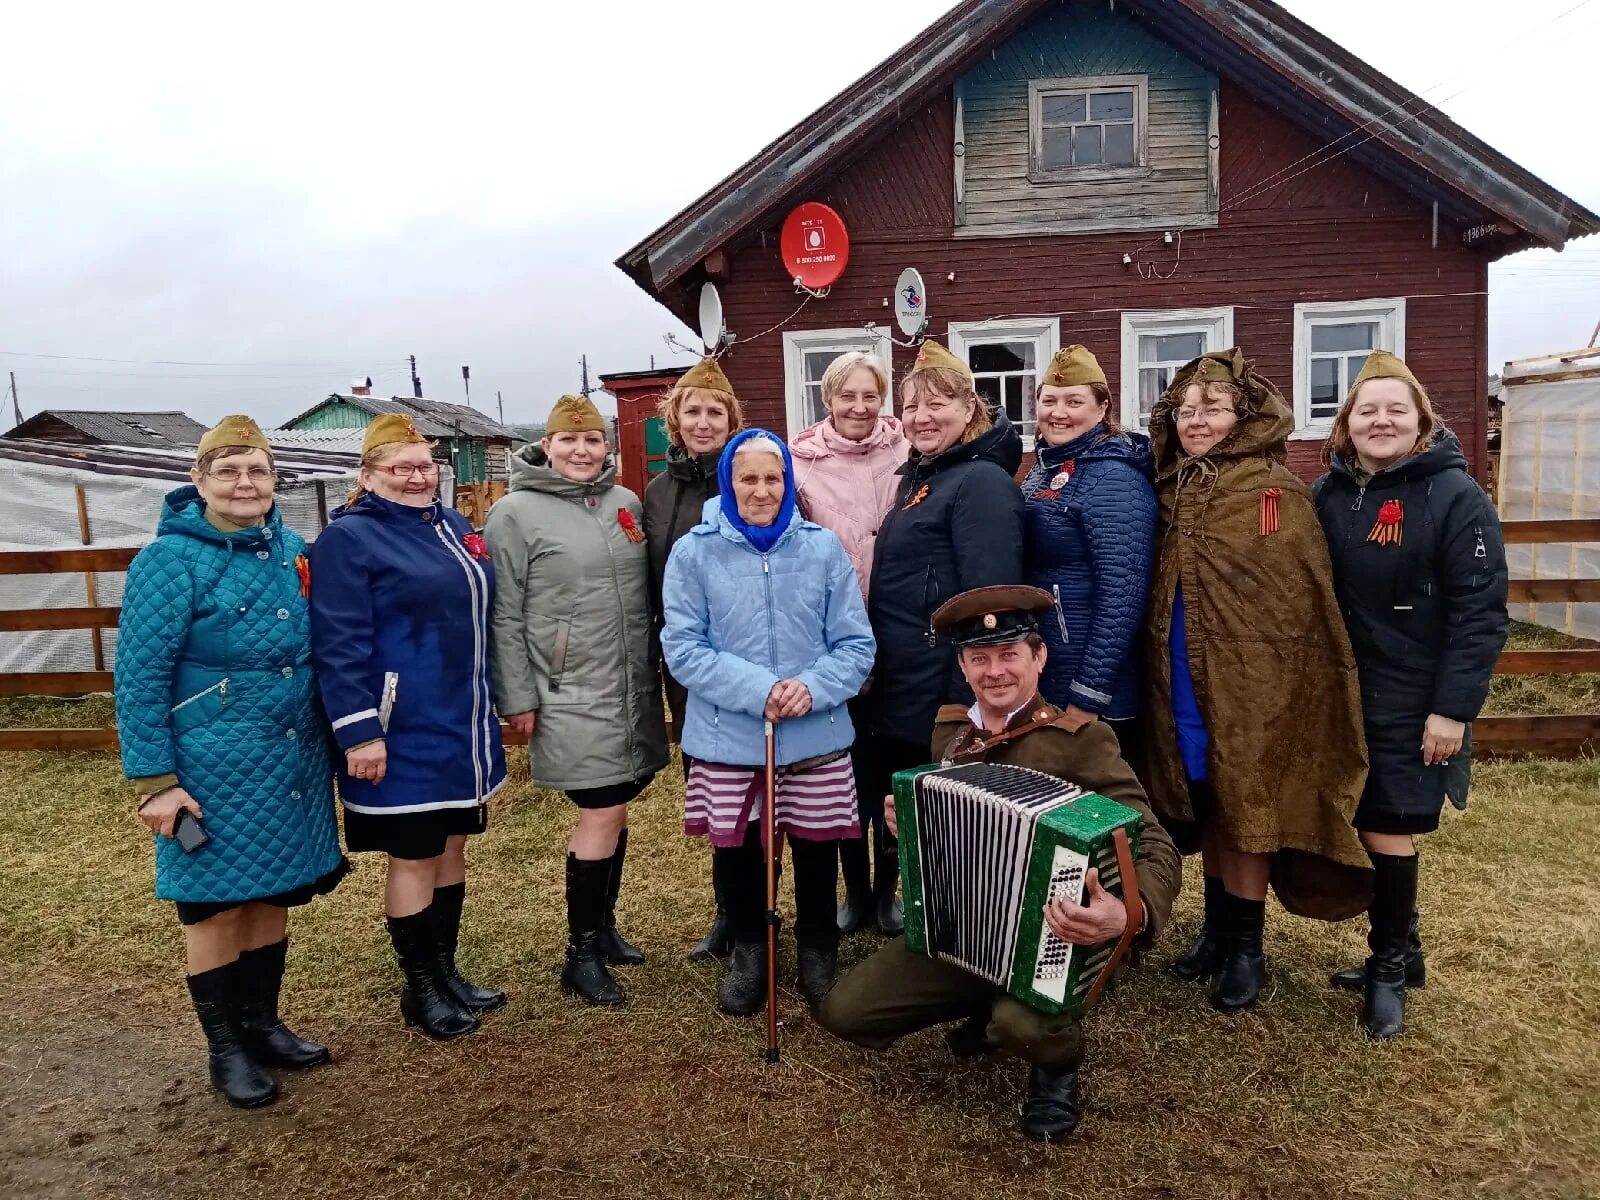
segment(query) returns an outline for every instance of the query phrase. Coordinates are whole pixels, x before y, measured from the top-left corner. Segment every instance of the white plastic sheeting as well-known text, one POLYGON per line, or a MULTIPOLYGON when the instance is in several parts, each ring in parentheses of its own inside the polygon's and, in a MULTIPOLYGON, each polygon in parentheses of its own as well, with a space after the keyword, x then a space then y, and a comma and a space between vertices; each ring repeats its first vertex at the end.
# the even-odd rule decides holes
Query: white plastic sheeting
MULTIPOLYGON (((186 480, 119 474, 40 463, 0 460, 0 551, 82 548, 75 487, 84 486, 92 547, 141 546, 154 538, 165 495, 186 480)), ((0 673, 96 670, 91 630, 0 633, 0 673)), ((88 606, 85 575, 48 575, 0 575, 0 609, 29 609, 88 606)), ((322 527, 315 480, 280 481, 276 497, 284 522, 312 542, 322 527)), ((354 467, 318 470, 328 511, 336 509, 355 482, 354 467)), ((115 607, 121 604, 124 573, 95 573, 97 606, 115 607)), ((107 670, 114 661, 116 629, 100 631, 107 670)), ((453 479, 447 466, 440 490, 448 502, 453 493, 453 479)), ((150 467, 168 468, 172 465, 154 455, 150 467)))
MULTIPOLYGON (((1502 520, 1600 519, 1600 356, 1571 355, 1509 362, 1504 375, 1499 504, 1502 520)), ((1507 546, 1509 570, 1512 579, 1600 579, 1600 543, 1507 546)), ((1600 604, 1512 604, 1512 616, 1578 637, 1600 638, 1600 604)))

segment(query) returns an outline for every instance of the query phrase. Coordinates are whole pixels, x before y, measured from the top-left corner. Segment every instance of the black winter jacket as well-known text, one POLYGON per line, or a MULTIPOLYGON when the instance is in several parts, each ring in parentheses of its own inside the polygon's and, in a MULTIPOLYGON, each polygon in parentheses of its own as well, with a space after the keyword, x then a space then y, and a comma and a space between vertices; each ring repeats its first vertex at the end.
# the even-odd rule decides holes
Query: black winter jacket
POLYGON ((915 451, 899 473, 902 479, 894 504, 878 531, 869 599, 869 616, 878 645, 874 677, 864 700, 868 730, 879 735, 929 745, 938 709, 945 703, 971 704, 972 696, 957 668, 955 650, 946 637, 933 637, 929 618, 938 606, 963 591, 982 586, 1023 583, 1023 500, 1014 478, 1021 461, 1021 439, 1004 415, 990 432, 925 461, 915 451))
MULTIPOLYGON (((672 547, 681 537, 701 522, 704 501, 720 494, 717 471, 721 451, 691 457, 682 446, 672 445, 668 449, 666 469, 649 482, 642 497, 643 522, 649 560, 651 613, 657 632, 662 626, 662 586, 668 558, 672 547)), ((687 694, 662 666, 674 740, 681 731, 687 694)))
POLYGON ((1371 827, 1364 814, 1437 813, 1445 795, 1464 805, 1470 752, 1465 748, 1445 769, 1423 767, 1420 747, 1426 718, 1432 713, 1470 724, 1486 702, 1494 666, 1509 631, 1507 570, 1499 519, 1489 498, 1467 473, 1465 459, 1454 435, 1442 430, 1424 451, 1361 482, 1349 465, 1335 456, 1329 472, 1313 485, 1313 496, 1329 546, 1336 589, 1359 669, 1371 769, 1357 826, 1371 827), (1391 545, 1369 540, 1386 502, 1400 502, 1400 543, 1391 545))

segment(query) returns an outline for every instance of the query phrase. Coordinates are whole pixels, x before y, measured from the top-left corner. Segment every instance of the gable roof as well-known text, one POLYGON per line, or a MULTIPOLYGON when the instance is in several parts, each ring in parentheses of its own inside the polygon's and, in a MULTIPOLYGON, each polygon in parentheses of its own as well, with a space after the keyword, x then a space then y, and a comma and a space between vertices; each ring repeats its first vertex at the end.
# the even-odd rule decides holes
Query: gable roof
POLYGON ((462 436, 495 440, 514 440, 517 435, 509 428, 468 406, 411 397, 382 398, 377 396, 339 394, 335 393, 284 423, 285 429, 293 429, 296 425, 329 405, 341 403, 358 408, 373 416, 396 413, 411 417, 419 433, 431 439, 447 439, 462 436))
POLYGON ((101 443, 142 446, 196 446, 208 428, 179 411, 129 412, 51 409, 42 411, 22 422, 6 434, 6 438, 29 438, 41 436, 44 427, 51 418, 68 425, 90 439, 101 443))
MULTIPOLYGON (((1559 248, 1569 239, 1600 232, 1600 217, 1511 161, 1410 92, 1268 0, 1118 0, 1117 8, 1230 80, 1379 174, 1440 205, 1440 214, 1465 226, 1497 226, 1496 256, 1535 245, 1559 248)), ((820 183, 835 175, 911 112, 960 77, 985 54, 1016 32, 1054 0, 966 0, 622 255, 615 264, 654 297, 681 279, 709 254, 767 227, 820 183)))

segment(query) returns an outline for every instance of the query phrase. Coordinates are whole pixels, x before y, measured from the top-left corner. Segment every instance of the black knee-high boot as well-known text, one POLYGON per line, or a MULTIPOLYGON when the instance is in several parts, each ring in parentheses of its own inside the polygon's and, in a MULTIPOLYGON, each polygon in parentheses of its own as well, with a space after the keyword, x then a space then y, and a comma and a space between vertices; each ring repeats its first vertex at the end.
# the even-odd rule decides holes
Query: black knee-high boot
POLYGON ((843 839, 839 845, 839 858, 844 887, 844 900, 838 905, 836 921, 839 931, 844 934, 854 933, 864 927, 873 915, 872 890, 867 836, 865 830, 862 837, 843 839))
POLYGON ((611 859, 582 860, 569 852, 566 865, 566 896, 569 936, 561 984, 564 992, 576 995, 587 1003, 599 1006, 619 1006, 625 1003, 625 995, 608 969, 600 944, 612 865, 611 859))
POLYGON ((507 998, 503 991, 482 987, 465 978, 458 969, 456 957, 466 886, 464 882, 435 888, 431 907, 442 975, 449 990, 461 1004, 471 1012, 480 1013, 495 1011, 505 1006, 507 998))
POLYGON ((418 1027, 428 1036, 437 1040, 448 1040, 475 1032, 479 1021, 451 992, 443 975, 430 905, 420 912, 402 917, 386 917, 386 923, 405 981, 400 1007, 406 1024, 418 1027))
POLYGON ((1256 1005, 1265 979, 1265 960, 1263 948, 1265 902, 1235 896, 1224 890, 1224 950, 1222 960, 1211 982, 1209 999, 1213 1008, 1226 1013, 1243 1011, 1256 1005))
POLYGON ((235 962, 186 977, 195 1013, 207 1041, 210 1082, 233 1106, 244 1108, 256 1108, 271 1104, 277 1099, 278 1089, 274 1077, 250 1056, 244 1046, 234 1007, 234 987, 235 962))
POLYGON ((235 1009, 243 1041, 252 1058, 263 1065, 288 1068, 306 1068, 331 1062, 331 1054, 327 1046, 299 1037, 279 1017, 279 1003, 288 943, 286 937, 271 945, 243 951, 235 964, 235 1009))
POLYGON ((715 916, 710 930, 688 953, 689 961, 699 963, 713 962, 726 958, 731 951, 733 943, 732 931, 728 916, 725 890, 719 858, 713 850, 711 870, 712 889, 715 900, 715 916))
POLYGON ((758 831, 753 826, 745 844, 737 847, 717 847, 713 852, 721 861, 721 869, 725 884, 733 943, 727 971, 719 988, 718 1005, 722 1011, 734 1016, 750 1016, 759 1010, 765 998, 767 975, 765 888, 765 858, 758 831))
POLYGON ((1367 1037, 1382 1041, 1400 1035, 1404 1024, 1406 974, 1411 918, 1415 908, 1417 887, 1417 860, 1415 856, 1397 856, 1368 852, 1375 870, 1374 896, 1370 916, 1369 947, 1371 953, 1366 963, 1361 1024, 1367 1037))
POLYGON ((601 953, 609 965, 641 966, 646 960, 643 952, 623 938, 616 928, 615 907, 619 897, 628 840, 628 831, 625 827, 619 834, 616 847, 610 860, 611 868, 607 881, 606 900, 600 935, 601 953))
POLYGON ((1204 920, 1196 936, 1187 949, 1169 964, 1169 973, 1183 982, 1194 982, 1208 980, 1220 966, 1223 956, 1223 947, 1221 935, 1223 898, 1225 889, 1220 877, 1208 875, 1204 878, 1204 920))
MULTIPOLYGON (((1418 911, 1414 908, 1410 916, 1405 974, 1405 987, 1410 988, 1421 988, 1426 986, 1426 962, 1420 932, 1418 911)), ((1331 974, 1329 980, 1330 988, 1359 992, 1364 991, 1366 979, 1366 966, 1364 962, 1331 974)))

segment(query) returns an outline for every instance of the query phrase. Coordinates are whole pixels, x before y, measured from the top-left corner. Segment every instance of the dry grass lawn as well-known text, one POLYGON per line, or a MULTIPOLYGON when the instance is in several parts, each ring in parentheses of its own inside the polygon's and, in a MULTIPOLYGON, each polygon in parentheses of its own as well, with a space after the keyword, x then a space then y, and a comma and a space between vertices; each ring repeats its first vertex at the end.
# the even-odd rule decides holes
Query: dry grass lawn
MULTIPOLYGON (((1269 925, 1270 991, 1257 1013, 1225 1019, 1159 969, 1194 928, 1198 906, 1191 886, 1170 936, 1091 1019, 1086 1124, 1068 1147, 1034 1148, 1013 1133, 1023 1068, 1014 1062, 955 1063, 932 1032, 876 1057, 829 1039, 787 991, 783 1063, 763 1065, 761 1024, 719 1017, 712 1005, 718 974, 682 960, 709 915, 706 849, 681 837, 676 783, 665 776, 638 806, 622 925, 652 956, 648 966, 622 973, 632 1004, 620 1012, 590 1012, 558 995, 566 802, 529 786, 522 754, 488 835, 475 843, 463 956, 472 974, 509 989, 513 1003, 465 1042, 439 1047, 400 1026, 397 977, 380 921, 381 864, 368 855, 337 894, 295 914, 285 1009, 295 1026, 334 1045, 339 1061, 317 1073, 282 1075, 283 1100, 258 1114, 232 1112, 205 1085, 202 1043, 182 990, 180 935, 167 907, 150 899, 150 850, 111 755, 0 755, 0 1194, 9 1197, 448 1197, 617 1195, 639 1197, 1015 1197, 1244 1198, 1513 1196, 1592 1200, 1600 1191, 1600 761, 1481 765, 1470 811, 1455 815, 1423 847, 1424 927, 1431 982, 1413 997, 1406 1038, 1369 1046, 1355 1034, 1356 999, 1326 989, 1326 974, 1363 954, 1364 924, 1326 927, 1275 914, 1269 925)), ((0 723, 94 724, 108 716, 103 699, 72 706, 0 703, 0 723)), ((846 943, 846 962, 871 952, 869 936, 846 943)))

